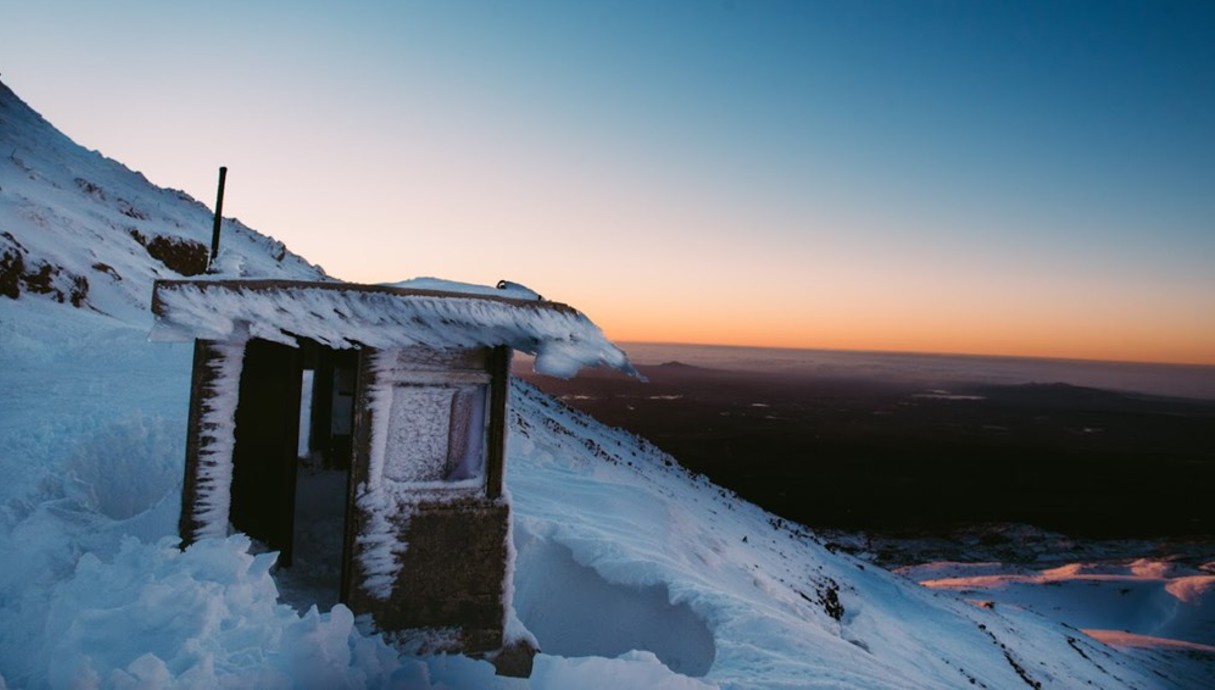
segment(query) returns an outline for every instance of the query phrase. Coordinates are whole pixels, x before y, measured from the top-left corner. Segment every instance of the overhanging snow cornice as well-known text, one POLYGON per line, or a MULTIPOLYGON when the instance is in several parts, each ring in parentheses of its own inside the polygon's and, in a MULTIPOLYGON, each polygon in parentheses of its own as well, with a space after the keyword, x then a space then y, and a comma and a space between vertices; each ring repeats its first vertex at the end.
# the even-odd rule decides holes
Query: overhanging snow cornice
POLYGON ((301 336, 334 348, 386 348, 418 346, 439 349, 506 346, 536 357, 535 369, 542 373, 568 378, 584 367, 605 366, 636 375, 625 354, 605 337, 600 329, 577 309, 561 303, 490 295, 350 283, 273 280, 160 280, 154 284, 152 310, 157 319, 151 337, 157 340, 190 340, 240 341, 256 337, 295 346, 301 336))

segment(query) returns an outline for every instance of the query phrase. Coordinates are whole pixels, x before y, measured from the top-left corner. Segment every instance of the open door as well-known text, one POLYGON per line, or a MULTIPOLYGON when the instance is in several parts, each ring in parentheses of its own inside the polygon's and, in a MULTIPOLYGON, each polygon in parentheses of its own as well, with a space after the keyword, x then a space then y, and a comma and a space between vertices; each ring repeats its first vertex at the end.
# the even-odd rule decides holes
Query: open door
POLYGON ((280 552, 279 566, 291 566, 293 554, 293 533, 299 428, 301 363, 299 349, 260 339, 252 339, 246 345, 239 389, 239 403, 236 409, 230 518, 234 527, 280 552))

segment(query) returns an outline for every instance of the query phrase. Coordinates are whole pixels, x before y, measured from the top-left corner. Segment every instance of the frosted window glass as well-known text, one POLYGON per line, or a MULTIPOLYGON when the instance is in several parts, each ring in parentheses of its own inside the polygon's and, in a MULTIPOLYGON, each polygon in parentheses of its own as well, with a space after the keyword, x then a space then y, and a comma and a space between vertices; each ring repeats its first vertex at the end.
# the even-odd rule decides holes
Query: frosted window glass
POLYGON ((385 455, 384 476, 391 480, 403 482, 433 481, 442 479, 447 473, 449 437, 452 405, 455 389, 441 386, 406 386, 394 387, 385 455))
POLYGON ((484 476, 488 386, 481 384, 446 385, 427 385, 407 384, 394 387, 385 452, 384 478, 399 482, 460 481, 484 476))

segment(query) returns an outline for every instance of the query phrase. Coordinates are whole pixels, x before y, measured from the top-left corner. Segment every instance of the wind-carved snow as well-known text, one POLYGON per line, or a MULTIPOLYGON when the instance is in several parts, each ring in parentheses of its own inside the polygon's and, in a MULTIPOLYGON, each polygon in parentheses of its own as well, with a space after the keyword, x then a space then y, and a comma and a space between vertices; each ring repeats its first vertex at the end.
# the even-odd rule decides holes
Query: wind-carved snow
POLYGON ((521 621, 536 638, 543 653, 561 656, 578 657, 589 656, 616 657, 634 650, 648 651, 673 671, 688 676, 703 677, 711 667, 716 653, 712 631, 687 603, 672 604, 666 585, 625 585, 609 582, 594 569, 578 563, 569 548, 521 529, 517 534, 517 568, 528 575, 517 584, 514 595, 514 606, 521 621))
POLYGON ((180 422, 141 412, 123 418, 98 430, 82 435, 68 454, 63 475, 65 495, 108 518, 120 520, 134 517, 151 509, 179 488, 181 458, 185 454, 180 422), (166 448, 178 451, 170 455, 165 453, 166 448))
POLYGON ((249 555, 249 538, 241 534, 221 540, 203 540, 182 553, 169 538, 150 545, 128 538, 108 563, 89 553, 80 558, 74 573, 59 585, 46 622, 50 644, 43 659, 47 674, 34 686, 135 688, 198 687, 364 687, 379 677, 382 684, 399 665, 394 653, 379 639, 358 637, 350 610, 339 604, 323 615, 314 608, 300 615, 277 601, 277 588, 270 574, 275 554, 249 555))

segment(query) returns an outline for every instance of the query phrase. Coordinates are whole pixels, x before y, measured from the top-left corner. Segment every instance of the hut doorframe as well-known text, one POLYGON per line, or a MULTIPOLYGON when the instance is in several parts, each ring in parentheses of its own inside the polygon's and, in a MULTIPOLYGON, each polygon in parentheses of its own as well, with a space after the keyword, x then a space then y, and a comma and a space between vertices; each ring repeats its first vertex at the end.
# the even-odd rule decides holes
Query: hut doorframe
MULTIPOLYGON (((302 338, 299 349, 258 338, 243 342, 195 341, 186 460, 179 531, 183 549, 204 536, 224 536, 227 523, 280 553, 279 566, 290 567, 294 555, 303 372, 326 362, 329 374, 336 368, 348 368, 352 377, 358 368, 359 352, 335 350, 302 338), (218 423, 211 409, 231 405, 231 417, 218 423), (224 514, 204 519, 209 503, 215 503, 224 514), (231 443, 222 461, 217 455, 215 443, 220 448, 231 443), (213 470, 215 464, 229 465, 229 470, 213 470), (214 475, 225 479, 216 485, 214 475), (213 496, 217 490, 227 496, 213 496)), ((342 462, 326 462, 345 471, 343 524, 336 527, 342 535, 340 582, 334 582, 336 599, 344 602, 350 565, 349 526, 353 517, 350 446, 332 442, 331 425, 332 405, 319 410, 314 402, 309 430, 324 428, 325 451, 347 452, 342 462)))

